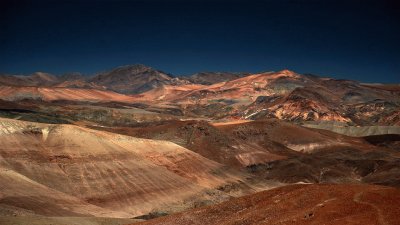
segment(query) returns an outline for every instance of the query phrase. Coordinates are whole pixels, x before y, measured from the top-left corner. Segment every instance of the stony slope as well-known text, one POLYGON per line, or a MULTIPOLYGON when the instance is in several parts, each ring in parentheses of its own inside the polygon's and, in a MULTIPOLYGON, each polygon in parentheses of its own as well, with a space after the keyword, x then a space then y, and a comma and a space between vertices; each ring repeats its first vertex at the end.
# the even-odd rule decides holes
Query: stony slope
POLYGON ((400 203, 400 190, 381 186, 359 185, 291 185, 270 190, 239 198, 219 204, 207 207, 192 210, 144 222, 138 223, 138 225, 154 225, 158 224, 169 225, 202 224, 206 225, 221 224, 229 225, 238 224, 246 225, 255 224, 329 224, 334 225, 349 224, 394 225, 399 224, 398 216, 400 213, 399 201, 400 203))

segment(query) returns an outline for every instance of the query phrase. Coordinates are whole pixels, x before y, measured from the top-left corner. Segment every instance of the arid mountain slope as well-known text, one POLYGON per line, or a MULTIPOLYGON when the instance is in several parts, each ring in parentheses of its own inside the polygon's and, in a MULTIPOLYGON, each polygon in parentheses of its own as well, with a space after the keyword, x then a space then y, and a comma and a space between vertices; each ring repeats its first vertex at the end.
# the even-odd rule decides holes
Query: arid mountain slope
POLYGON ((137 101, 150 102, 154 104, 172 104, 179 105, 186 114, 192 116, 196 115, 210 117, 214 119, 229 119, 234 118, 255 119, 278 118, 283 120, 300 122, 305 121, 334 121, 362 125, 395 125, 399 122, 397 113, 400 108, 400 92, 396 89, 387 89, 380 87, 365 85, 355 81, 339 80, 299 74, 288 70, 282 71, 248 75, 234 80, 207 85, 195 85, 191 84, 177 85, 165 85, 138 95, 137 101))
POLYGON ((285 183, 295 183, 299 182, 314 183, 372 183, 400 187, 399 167, 400 153, 393 148, 397 144, 392 142, 385 145, 373 144, 362 138, 350 137, 323 130, 306 128, 275 119, 263 121, 244 121, 240 123, 217 123, 211 124, 204 121, 168 121, 147 123, 133 127, 94 127, 94 128, 142 138, 171 141, 216 162, 240 169, 244 169, 249 173, 254 175, 260 180, 272 180, 285 183))
MULTIPOLYGON (((34 87, 44 87, 51 88, 55 87, 105 90, 109 90, 124 94, 136 94, 128 101, 146 105, 145 107, 157 110, 164 110, 164 108, 174 108, 173 113, 180 111, 185 117, 200 117, 216 119, 249 119, 256 120, 272 118, 276 118, 299 123, 306 121, 333 121, 362 126, 381 125, 398 126, 400 119, 398 113, 400 109, 400 89, 398 85, 365 84, 355 81, 324 78, 312 75, 304 75, 288 70, 251 74, 219 73, 215 72, 199 73, 189 77, 178 78, 158 70, 142 65, 129 65, 116 68, 110 71, 101 73, 93 77, 85 79, 81 76, 74 74, 58 77, 43 73, 39 73, 29 76, 0 76, 0 84, 5 86, 34 87)), ((76 100, 72 98, 67 100, 76 100)))
POLYGON ((279 78, 296 79, 300 76, 293 72, 285 70, 277 73, 266 73, 250 75, 245 77, 225 82, 216 83, 211 85, 196 85, 170 86, 164 87, 140 94, 145 99, 159 101, 181 101, 205 103, 209 100, 224 99, 233 99, 245 101, 254 101, 258 95, 270 95, 272 91, 265 88, 270 82, 279 78))
POLYGON ((248 171, 260 178, 276 180, 286 183, 295 183, 299 182, 314 183, 360 183, 358 182, 377 184, 400 187, 400 168, 398 165, 400 158, 400 153, 393 147, 397 143, 391 142, 386 145, 380 145, 369 142, 362 138, 350 137, 333 133, 333 132, 315 129, 305 129, 299 126, 278 120, 270 120, 268 121, 254 121, 245 123, 220 125, 219 129, 233 137, 240 143, 247 142, 264 148, 275 154, 287 156, 285 158, 272 161, 261 164, 254 164, 247 167, 248 171), (283 146, 290 151, 279 148, 272 146, 283 146))
POLYGON ((206 225, 223 224, 227 225, 240 224, 244 225, 257 224, 324 224, 337 225, 348 224, 395 225, 399 224, 398 216, 400 213, 400 189, 380 186, 362 185, 291 185, 262 192, 228 201, 217 205, 195 209, 156 219, 140 223, 137 225, 174 225, 178 224, 183 225, 201 224, 206 225))
POLYGON ((139 65, 133 65, 123 66, 119 67, 107 72, 101 73, 90 79, 88 81, 98 85, 106 87, 107 89, 115 91, 121 93, 139 93, 150 90, 154 88, 158 87, 164 84, 170 84, 174 81, 173 77, 161 71, 153 69, 153 68, 138 64, 139 65))
POLYGON ((207 159, 193 152, 170 142, 140 139, 111 133, 97 131, 71 125, 51 125, 18 121, 6 119, 0 119, 0 174, 0 209, 7 215, 26 213, 48 216, 77 216, 122 217, 129 218, 148 213, 153 210, 174 211, 192 207, 197 202, 217 202, 230 197, 226 193, 216 190, 218 187, 236 183, 245 178, 242 173, 228 172, 222 165, 207 159))
POLYGON ((344 113, 340 111, 340 98, 327 90, 323 91, 321 89, 317 90, 302 88, 297 88, 286 95, 260 96, 251 104, 247 108, 243 113, 246 119, 254 119, 254 120, 266 118, 276 118, 288 121, 327 121, 350 122, 351 120, 344 113))
POLYGON ((243 77, 247 75, 249 75, 249 73, 240 73, 220 72, 200 72, 187 77, 181 77, 181 79, 184 79, 189 81, 192 83, 197 84, 210 85, 215 83, 224 82, 237 79, 243 77))
POLYGON ((364 84, 354 81, 342 80, 299 74, 288 70, 254 74, 200 73, 188 78, 179 78, 143 65, 123 66, 88 79, 76 73, 58 77, 40 72, 29 76, 0 76, 0 223, 18 223, 31 220, 33 224, 47 223, 74 224, 130 223, 132 219, 150 219, 189 209, 189 211, 147 222, 158 224, 227 224, 395 224, 394 215, 399 213, 399 199, 400 175, 399 129, 400 113, 400 88, 396 85, 364 84), (253 195, 255 192, 285 185, 289 186, 253 195), (223 201, 228 202, 210 207, 198 208, 223 201), (227 201, 245 195, 249 196, 227 201))
POLYGON ((162 140, 167 140, 175 143, 193 151, 205 157, 222 164, 238 168, 242 168, 254 164, 262 163, 285 158, 287 156, 278 150, 286 150, 285 146, 270 146, 270 149, 262 147, 256 144, 240 140, 239 141, 233 136, 224 132, 205 121, 198 121, 194 120, 186 121, 174 121, 168 121, 142 124, 136 127, 93 127, 96 129, 100 129, 132 136, 149 139, 162 140))

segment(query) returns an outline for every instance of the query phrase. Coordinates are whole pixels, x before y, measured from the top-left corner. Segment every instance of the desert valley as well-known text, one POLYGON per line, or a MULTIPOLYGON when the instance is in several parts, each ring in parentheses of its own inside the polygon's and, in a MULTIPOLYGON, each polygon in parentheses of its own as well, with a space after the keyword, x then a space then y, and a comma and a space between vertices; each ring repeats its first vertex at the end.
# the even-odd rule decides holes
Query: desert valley
POLYGON ((5 74, 0 76, 0 224, 31 224, 90 225, 107 224, 301 224, 400 224, 400 84, 365 83, 297 73, 289 70, 253 73, 203 72, 188 76, 177 76, 143 65, 127 65, 91 76, 73 73, 60 76, 39 72, 29 75, 15 75, 5 74))

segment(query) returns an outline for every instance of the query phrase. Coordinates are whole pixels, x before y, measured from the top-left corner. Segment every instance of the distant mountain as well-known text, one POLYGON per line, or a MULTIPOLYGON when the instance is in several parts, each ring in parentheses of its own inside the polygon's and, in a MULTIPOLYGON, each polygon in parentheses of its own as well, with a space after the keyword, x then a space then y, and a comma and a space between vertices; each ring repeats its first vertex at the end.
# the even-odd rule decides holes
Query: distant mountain
POLYGON ((148 93, 142 93, 145 97, 157 99, 164 101, 168 101, 186 100, 206 103, 210 101, 214 101, 224 99, 233 99, 238 100, 242 99, 248 102, 252 102, 260 95, 271 95, 278 92, 286 93, 294 89, 299 86, 302 86, 302 76, 291 71, 284 70, 284 71, 255 74, 250 75, 237 79, 225 82, 221 82, 210 85, 199 85, 201 84, 167 86, 149 91, 148 93), (270 86, 275 81, 284 79, 285 86, 281 87, 277 90, 270 86), (160 99, 159 96, 165 96, 160 99))
POLYGON ((378 88, 368 85, 364 85, 356 81, 332 79, 299 74, 288 70, 283 71, 254 74, 233 80, 209 85, 194 84, 176 85, 166 85, 161 88, 157 88, 141 94, 142 98, 137 100, 141 101, 182 105, 186 115, 195 116, 205 116, 220 119, 237 118, 255 120, 261 120, 269 118, 276 118, 288 121, 304 122, 309 121, 332 121, 362 125, 394 125, 399 123, 398 112, 400 108, 400 88, 396 89, 393 85, 387 91, 383 86, 378 88))
POLYGON ((55 101, 62 100, 80 102, 78 101, 97 102, 131 102, 135 100, 133 97, 117 93, 110 91, 93 89, 85 88, 77 88, 55 87, 20 87, 4 86, 0 86, 0 99, 8 101, 32 100, 49 101, 55 101))
POLYGON ((130 65, 118 67, 112 70, 107 72, 101 73, 90 79, 88 81, 100 86, 103 86, 107 88, 116 92, 128 94, 135 94, 150 90, 165 84, 172 84, 174 79, 171 75, 144 65, 139 64, 135 65, 130 65))
POLYGON ((58 82, 58 78, 52 74, 40 72, 37 72, 27 76, 21 75, 4 75, 0 76, 0 84, 2 85, 17 86, 50 86, 55 84, 58 82))
POLYGON ((250 105, 249 105, 244 113, 246 119, 253 119, 255 120, 269 118, 277 118, 292 121, 318 121, 322 120, 331 121, 347 122, 352 121, 344 115, 339 109, 338 103, 341 101, 336 101, 338 98, 328 91, 323 89, 321 90, 315 90, 307 88, 297 88, 286 95, 260 96, 250 105))
POLYGON ((97 85, 86 80, 87 78, 82 75, 83 74, 77 73, 70 73, 64 74, 60 76, 56 76, 48 73, 40 72, 36 72, 30 75, 0 75, 0 85, 4 86, 23 87, 55 87, 76 88, 80 88, 101 89, 105 89, 105 88, 97 85))
POLYGON ((240 78, 249 75, 249 73, 241 73, 221 72, 200 72, 187 77, 182 77, 182 79, 186 79, 192 83, 199 84, 208 85, 216 83, 228 81, 240 78))
POLYGON ((57 87, 80 88, 85 88, 106 89, 125 94, 135 94, 147 91, 165 84, 172 85, 187 83, 190 81, 172 77, 171 75, 144 65, 138 64, 118 67, 110 71, 100 73, 90 78, 88 78, 79 73, 69 73, 59 76, 41 72, 37 72, 31 75, 0 75, 0 85, 24 87, 28 86, 41 87, 57 87))
POLYGON ((73 72, 71 73, 67 73, 62 75, 58 77, 60 81, 61 80, 63 81, 80 80, 84 80, 86 79, 81 73, 77 72, 73 72))
POLYGON ((80 73, 68 73, 58 77, 58 81, 59 81, 57 84, 53 85, 54 87, 73 88, 82 88, 97 89, 102 90, 106 89, 106 87, 100 86, 92 82, 89 82, 85 76, 84 76, 80 73))
POLYGON ((31 75, 0 75, 0 85, 13 86, 26 86, 47 87, 54 86, 59 87, 82 88, 87 88, 106 89, 125 94, 136 94, 148 91, 155 88, 161 87, 164 85, 171 85, 196 84, 209 85, 221 82, 229 81, 243 77, 250 74, 242 73, 218 72, 202 72, 194 74, 190 76, 175 77, 170 74, 164 72, 141 64, 137 64, 118 67, 109 71, 99 73, 91 78, 88 78, 77 72, 64 74, 60 76, 56 76, 51 74, 41 72, 37 72, 31 75))
MULTIPOLYGON (((194 117, 201 116, 219 119, 239 118, 244 119, 257 120, 276 118, 288 121, 304 122, 311 121, 334 121, 342 123, 362 125, 398 125, 400 120, 399 116, 400 102, 400 85, 364 84, 356 81, 318 77, 314 75, 304 75, 288 70, 284 70, 276 72, 267 72, 255 74, 216 72, 206 72, 198 73, 188 77, 175 77, 169 74, 141 64, 118 67, 90 78, 85 77, 78 73, 73 73, 57 76, 46 73, 38 72, 27 76, 17 75, 0 75, 0 85, 5 86, 1 90, 7 90, 0 98, 7 99, 21 99, 31 95, 36 98, 36 91, 58 93, 61 89, 55 91, 44 89, 17 89, 8 87, 70 88, 71 92, 72 88, 106 90, 128 95, 136 95, 130 101, 143 104, 152 105, 166 104, 173 107, 187 116, 194 117)), ((102 97, 99 101, 106 101, 102 97)), ((91 102, 96 99, 91 97, 91 102)), ((158 111, 154 107, 152 111, 158 111)))

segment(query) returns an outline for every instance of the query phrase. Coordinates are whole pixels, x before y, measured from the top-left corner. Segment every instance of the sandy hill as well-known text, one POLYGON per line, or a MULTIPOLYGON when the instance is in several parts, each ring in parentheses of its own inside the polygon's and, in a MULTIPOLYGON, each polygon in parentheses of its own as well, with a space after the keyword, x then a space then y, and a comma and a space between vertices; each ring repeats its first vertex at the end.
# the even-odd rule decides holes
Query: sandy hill
POLYGON ((190 207, 203 201, 217 202, 230 197, 226 193, 216 190, 218 187, 238 182, 244 178, 241 173, 226 172, 223 165, 207 159, 172 142, 148 140, 105 132, 97 131, 72 125, 52 125, 19 121, 7 119, 0 119, 0 191, 0 211, 2 215, 82 216, 113 217, 130 218, 148 213, 153 210, 174 211, 190 207))

